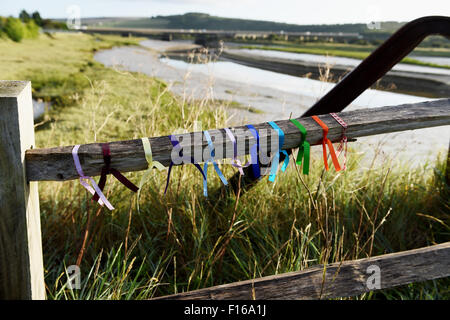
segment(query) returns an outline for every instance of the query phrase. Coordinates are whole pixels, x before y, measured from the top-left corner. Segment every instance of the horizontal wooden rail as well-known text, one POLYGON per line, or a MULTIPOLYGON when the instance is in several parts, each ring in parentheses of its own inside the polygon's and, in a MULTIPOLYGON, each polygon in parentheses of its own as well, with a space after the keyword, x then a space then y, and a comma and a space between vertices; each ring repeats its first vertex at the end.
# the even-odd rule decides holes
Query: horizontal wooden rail
MULTIPOLYGON (((348 124, 347 135, 349 139, 379 134, 437 126, 450 125, 450 98, 425 102, 359 110, 339 113, 340 117, 348 124)), ((32 181, 59 181, 76 179, 78 175, 75 168, 71 152, 73 146, 40 149, 26 150, 26 160, 27 180, 32 181)), ((144 170, 148 166, 145 157, 141 139, 111 142, 110 147, 112 155, 112 167, 124 172, 144 170)), ((103 157, 100 143, 84 144, 79 149, 80 158, 84 173, 91 176, 100 175, 103 164, 103 157)), ((166 165, 170 164, 172 145, 168 136, 150 138, 154 160, 166 165)), ((301 138, 299 130, 288 120, 281 120, 276 122, 285 134, 284 150, 298 147, 301 138)), ((307 130, 307 140, 313 145, 321 143, 323 132, 321 127, 309 117, 298 118, 307 130)), ((255 143, 254 139, 243 126, 233 128, 237 141, 245 141, 238 149, 238 155, 241 156, 249 153, 249 146, 255 143)), ((329 128, 328 138, 334 142, 340 141, 343 128, 329 115, 321 115, 320 117, 329 128)), ((212 136, 219 135, 225 137, 214 144, 217 151, 220 147, 224 154, 232 154, 233 143, 226 136, 223 129, 209 130, 212 136)), ((206 141, 203 136, 201 141, 180 142, 184 150, 204 149, 208 148, 206 141)), ((271 135, 275 133, 267 123, 261 123, 253 126, 258 130, 267 129, 259 138, 270 140, 271 135)), ((195 133, 190 133, 190 137, 194 137, 195 133)))
POLYGON ((410 283, 446 277, 450 276, 450 242, 423 248, 356 260, 330 264, 325 267, 321 265, 304 270, 217 286, 158 298, 163 299, 191 300, 202 299, 232 299, 236 300, 265 299, 324 299, 353 296, 374 290, 390 288, 410 283), (380 277, 377 285, 376 276, 380 277))

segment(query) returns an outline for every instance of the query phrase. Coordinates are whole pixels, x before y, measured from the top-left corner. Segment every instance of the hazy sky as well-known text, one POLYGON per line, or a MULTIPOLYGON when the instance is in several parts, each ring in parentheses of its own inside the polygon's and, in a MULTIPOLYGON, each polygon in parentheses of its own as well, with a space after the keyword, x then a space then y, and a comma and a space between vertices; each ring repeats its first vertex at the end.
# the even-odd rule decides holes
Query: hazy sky
POLYGON ((299 24, 349 23, 392 20, 397 21, 408 21, 426 15, 445 15, 450 16, 450 0, 429 0, 425 1, 411 0, 334 0, 310 0, 306 1, 296 0, 51 0, 0 0, 0 15, 6 16, 11 15, 17 16, 21 9, 32 11, 38 10, 43 17, 63 18, 68 16, 68 8, 73 5, 79 6, 81 13, 81 17, 120 16, 147 16, 177 14, 189 12, 202 12, 219 16, 252 19, 268 20, 299 24))

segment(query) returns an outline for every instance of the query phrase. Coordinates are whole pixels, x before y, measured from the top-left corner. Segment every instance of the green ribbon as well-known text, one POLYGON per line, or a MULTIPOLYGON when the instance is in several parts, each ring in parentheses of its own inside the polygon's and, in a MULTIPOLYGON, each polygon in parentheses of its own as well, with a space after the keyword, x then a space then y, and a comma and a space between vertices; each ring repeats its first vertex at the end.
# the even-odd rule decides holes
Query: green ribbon
POLYGON ((310 145, 308 141, 306 141, 307 132, 303 125, 297 120, 295 119, 290 119, 291 122, 300 130, 301 134, 301 141, 299 147, 298 155, 296 161, 297 166, 302 164, 302 158, 303 160, 303 174, 309 174, 310 152, 310 145))

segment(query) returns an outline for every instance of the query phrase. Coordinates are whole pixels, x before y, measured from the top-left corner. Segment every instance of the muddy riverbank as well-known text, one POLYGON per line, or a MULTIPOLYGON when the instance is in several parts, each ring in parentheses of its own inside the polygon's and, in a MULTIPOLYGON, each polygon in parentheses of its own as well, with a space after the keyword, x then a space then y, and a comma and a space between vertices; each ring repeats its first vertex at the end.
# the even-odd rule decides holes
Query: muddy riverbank
MULTIPOLYGON (((327 68, 330 68, 328 81, 337 82, 354 68, 354 65, 345 65, 337 63, 322 63, 315 61, 310 61, 284 57, 258 54, 255 50, 242 50, 233 49, 229 50, 224 50, 221 55, 221 59, 243 64, 249 66, 271 71, 302 77, 306 76, 315 79, 319 79, 324 76, 327 68)), ((423 67, 423 71, 419 72, 409 71, 405 68, 398 70, 394 69, 390 71, 384 76, 380 80, 373 88, 412 95, 436 98, 450 96, 450 70, 444 69, 442 73, 434 73, 434 68, 423 67)), ((420 67, 414 67, 420 71, 420 67)))

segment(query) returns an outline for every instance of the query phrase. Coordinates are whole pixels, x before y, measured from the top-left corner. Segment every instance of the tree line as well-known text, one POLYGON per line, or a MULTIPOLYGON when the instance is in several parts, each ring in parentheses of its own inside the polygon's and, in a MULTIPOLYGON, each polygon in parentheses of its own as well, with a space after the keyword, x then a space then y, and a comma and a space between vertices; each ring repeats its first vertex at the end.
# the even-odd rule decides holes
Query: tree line
POLYGON ((0 38, 8 38, 16 42, 20 42, 22 39, 33 38, 38 37, 40 28, 47 29, 68 29, 65 23, 54 21, 50 19, 43 19, 38 11, 33 12, 31 14, 24 10, 23 9, 20 13, 18 18, 11 16, 5 17, 0 16, 0 38))

